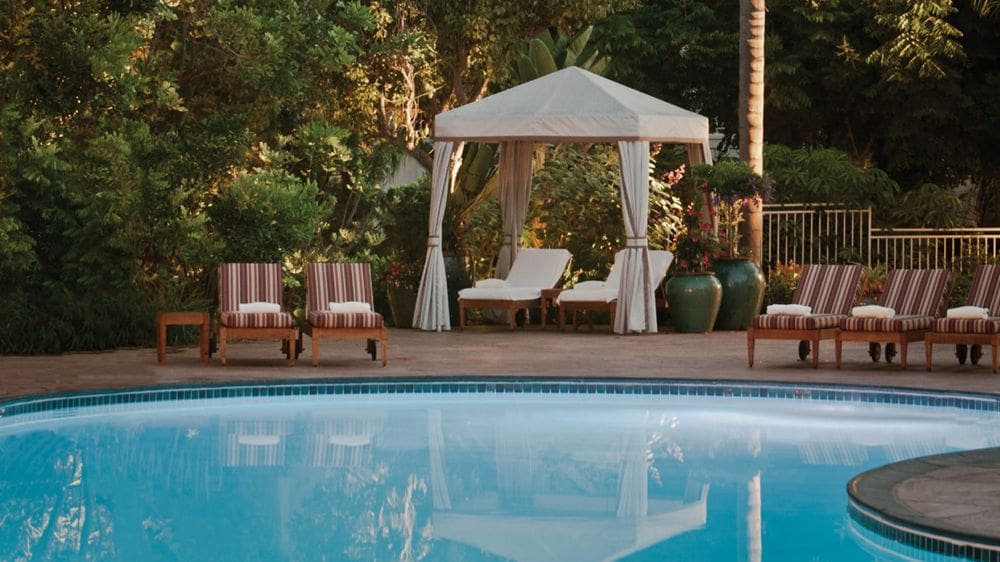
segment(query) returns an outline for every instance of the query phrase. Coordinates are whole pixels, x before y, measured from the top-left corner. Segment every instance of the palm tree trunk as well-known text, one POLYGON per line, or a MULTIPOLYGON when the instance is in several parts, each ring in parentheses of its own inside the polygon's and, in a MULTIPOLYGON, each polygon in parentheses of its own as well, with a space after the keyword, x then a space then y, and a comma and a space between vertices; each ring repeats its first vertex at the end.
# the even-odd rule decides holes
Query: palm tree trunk
MULTIPOLYGON (((749 164, 755 173, 763 174, 764 58, 765 0, 740 0, 740 45, 739 140, 740 158, 749 164)), ((758 198, 746 209, 747 219, 743 224, 748 231, 751 251, 755 261, 760 265, 762 254, 762 203, 758 198)))

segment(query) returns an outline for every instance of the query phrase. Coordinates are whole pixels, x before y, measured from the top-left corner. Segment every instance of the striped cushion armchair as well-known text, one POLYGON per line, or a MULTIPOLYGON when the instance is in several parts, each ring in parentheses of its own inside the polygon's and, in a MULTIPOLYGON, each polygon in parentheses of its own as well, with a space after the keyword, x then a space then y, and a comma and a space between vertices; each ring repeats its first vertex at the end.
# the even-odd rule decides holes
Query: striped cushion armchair
POLYGON ((992 349, 992 369, 995 374, 998 369, 998 348, 1000 348, 1000 265, 982 265, 976 269, 966 302, 966 306, 973 306, 988 309, 988 317, 984 319, 950 318, 942 318, 936 319, 930 331, 925 334, 926 369, 930 372, 932 364, 933 344, 952 343, 958 345, 957 354, 960 363, 964 364, 968 345, 972 345, 970 358, 973 364, 977 364, 981 353, 981 345, 990 345, 992 349))
POLYGON ((226 365, 228 338, 251 339, 280 339, 286 341, 286 354, 292 367, 295 361, 294 342, 297 336, 293 317, 284 311, 282 273, 280 263, 229 263, 218 266, 218 293, 219 303, 218 336, 221 365, 226 365))
POLYGON ((943 314, 951 284, 951 273, 945 269, 920 270, 908 269, 895 269, 888 273, 883 292, 879 299, 878 305, 892 309, 895 313, 892 317, 849 317, 842 320, 836 340, 837 368, 841 366, 842 346, 843 341, 856 341, 869 342, 869 353, 873 361, 878 361, 881 349, 880 342, 886 342, 885 351, 886 362, 890 362, 895 354, 895 345, 899 346, 901 368, 906 368, 908 342, 921 340, 934 323, 935 318, 943 314))
POLYGON ((819 355, 819 342, 823 339, 833 339, 839 330, 839 323, 849 312, 851 307, 858 298, 864 279, 864 268, 859 265, 804 265, 791 304, 811 306, 811 314, 803 315, 769 314, 756 316, 747 332, 749 366, 753 366, 756 339, 784 339, 799 340, 799 359, 804 360, 812 351, 814 368, 818 367, 819 355))
POLYGON ((306 265, 307 320, 302 330, 311 337, 313 366, 318 366, 320 340, 324 338, 367 338, 367 350, 374 361, 377 357, 376 340, 381 343, 382 367, 387 365, 388 336, 382 315, 372 310, 374 302, 370 266, 366 263, 315 263, 306 265))

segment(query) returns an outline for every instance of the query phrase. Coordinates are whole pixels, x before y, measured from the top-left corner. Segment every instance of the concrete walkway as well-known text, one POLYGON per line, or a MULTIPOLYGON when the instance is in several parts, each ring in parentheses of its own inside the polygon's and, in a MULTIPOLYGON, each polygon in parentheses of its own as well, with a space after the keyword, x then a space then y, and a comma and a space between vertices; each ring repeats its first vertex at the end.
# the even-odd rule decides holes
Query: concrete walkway
POLYGON ((511 331, 493 326, 472 328, 461 332, 430 333, 411 330, 390 330, 388 367, 383 368, 366 355, 362 341, 323 341, 320 368, 312 368, 309 353, 310 340, 305 338, 306 350, 294 368, 287 365, 276 342, 245 342, 230 345, 228 366, 222 368, 216 356, 207 366, 198 361, 196 347, 169 350, 165 364, 157 364, 155 348, 127 349, 103 353, 77 353, 52 356, 0 356, 0 398, 81 390, 238 381, 321 379, 328 378, 471 376, 629 377, 718 379, 887 386, 1000 394, 1000 375, 993 375, 986 364, 959 366, 950 346, 936 346, 934 372, 925 371, 923 344, 910 345, 908 370, 901 371, 897 357, 893 364, 871 362, 865 344, 844 344, 844 368, 838 371, 834 365, 834 347, 832 341, 821 342, 819 370, 797 360, 797 341, 758 340, 755 367, 747 367, 745 332, 616 336, 604 330, 569 332, 533 327, 511 331))

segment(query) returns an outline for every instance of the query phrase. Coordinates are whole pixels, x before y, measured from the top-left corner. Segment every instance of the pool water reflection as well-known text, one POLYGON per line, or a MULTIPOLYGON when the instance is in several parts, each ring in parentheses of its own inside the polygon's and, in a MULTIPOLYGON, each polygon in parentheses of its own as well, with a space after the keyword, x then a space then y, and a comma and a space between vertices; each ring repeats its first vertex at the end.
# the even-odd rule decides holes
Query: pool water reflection
POLYGON ((846 482, 862 470, 904 458, 1000 444, 1000 414, 962 409, 760 398, 571 394, 487 394, 466 393, 249 398, 167 402, 105 409, 95 407, 53 412, 28 419, 0 418, 0 560, 17 560, 270 561, 283 560, 453 560, 470 561, 737 560, 741 561, 872 560, 871 545, 854 531, 846 510, 846 482))

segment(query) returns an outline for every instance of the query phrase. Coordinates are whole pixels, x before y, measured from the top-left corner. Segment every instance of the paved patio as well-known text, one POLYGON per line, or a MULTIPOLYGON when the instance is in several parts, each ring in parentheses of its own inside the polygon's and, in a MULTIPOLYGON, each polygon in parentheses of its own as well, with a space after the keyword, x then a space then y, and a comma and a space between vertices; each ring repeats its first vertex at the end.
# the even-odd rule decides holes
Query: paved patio
POLYGON ((716 379, 869 385, 992 393, 1000 393, 1000 376, 990 373, 988 349, 979 366, 958 365, 951 346, 936 346, 934 372, 925 371, 923 344, 910 345, 908 370, 902 371, 898 364, 872 363, 865 344, 844 344, 844 369, 835 369, 833 342, 821 342, 820 368, 815 370, 797 359, 795 341, 757 341, 756 367, 747 367, 745 332, 698 334, 663 333, 643 336, 617 336, 595 326, 595 331, 560 332, 535 326, 513 331, 491 326, 479 326, 460 332, 430 333, 403 329, 390 331, 388 367, 383 368, 365 354, 361 341, 324 341, 319 369, 311 367, 308 337, 305 352, 295 367, 288 367, 275 342, 247 342, 230 345, 228 366, 222 368, 216 356, 207 366, 198 361, 197 346, 168 350, 166 364, 157 364, 155 348, 127 349, 102 353, 76 353, 54 356, 0 356, 0 398, 80 390, 238 381, 384 377, 483 376, 625 377, 716 379))

